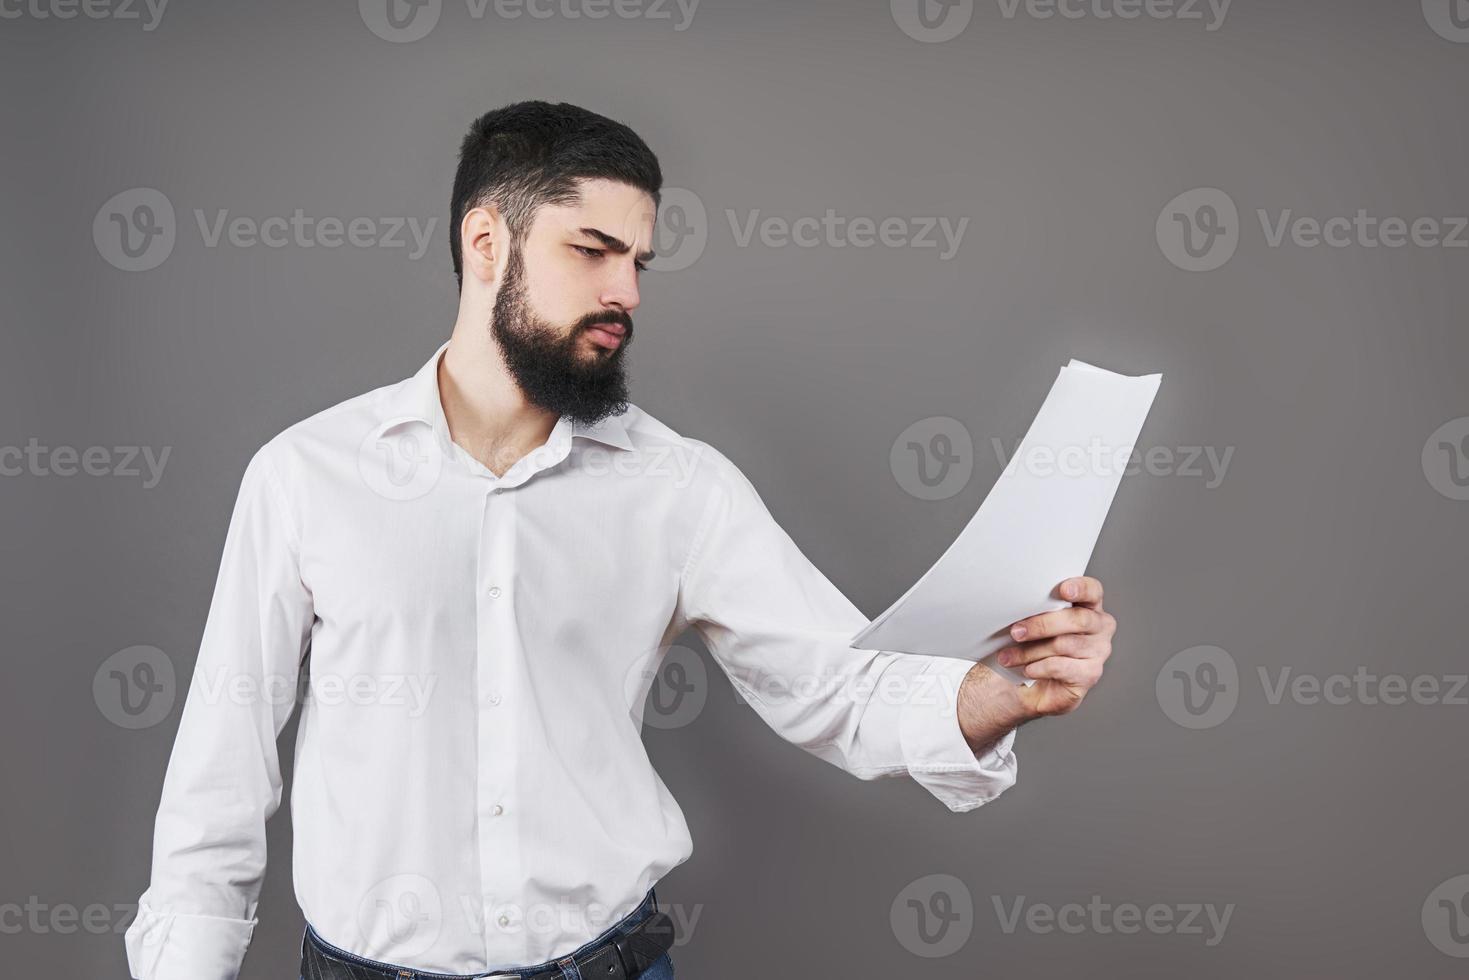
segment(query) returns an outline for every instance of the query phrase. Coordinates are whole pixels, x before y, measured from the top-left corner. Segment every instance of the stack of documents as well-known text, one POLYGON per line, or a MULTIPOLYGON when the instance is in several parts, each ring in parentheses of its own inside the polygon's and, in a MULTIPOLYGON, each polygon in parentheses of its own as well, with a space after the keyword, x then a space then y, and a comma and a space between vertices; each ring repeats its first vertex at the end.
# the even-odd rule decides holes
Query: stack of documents
POLYGON ((1130 378, 1074 360, 1064 367, 1023 440, 970 522, 934 565, 905 594, 849 641, 851 647, 985 661, 998 674, 1017 683, 1033 683, 999 665, 993 655, 1012 642, 1007 629, 1019 619, 1068 606, 1055 592, 1062 580, 1084 574, 1103 524, 1162 378, 1157 374, 1130 378))

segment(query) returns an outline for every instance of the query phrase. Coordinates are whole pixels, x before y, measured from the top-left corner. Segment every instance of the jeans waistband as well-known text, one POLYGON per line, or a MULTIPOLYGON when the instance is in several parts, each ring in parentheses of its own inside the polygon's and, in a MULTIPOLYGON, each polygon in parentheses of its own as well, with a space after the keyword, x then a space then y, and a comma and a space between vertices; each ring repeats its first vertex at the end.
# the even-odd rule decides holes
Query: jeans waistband
POLYGON ((518 974, 528 979, 544 972, 554 977, 562 975, 560 962, 572 957, 579 957, 614 937, 625 933, 657 910, 656 890, 651 887, 638 906, 603 932, 574 950, 538 964, 503 968, 471 974, 455 974, 437 973, 370 959, 340 948, 322 938, 308 920, 302 941, 302 980, 334 980, 338 977, 359 980, 365 970, 373 980, 478 980, 482 978, 518 974), (337 972, 329 972, 329 966, 339 964, 344 968, 337 972), (328 961, 326 972, 320 968, 320 960, 328 961))

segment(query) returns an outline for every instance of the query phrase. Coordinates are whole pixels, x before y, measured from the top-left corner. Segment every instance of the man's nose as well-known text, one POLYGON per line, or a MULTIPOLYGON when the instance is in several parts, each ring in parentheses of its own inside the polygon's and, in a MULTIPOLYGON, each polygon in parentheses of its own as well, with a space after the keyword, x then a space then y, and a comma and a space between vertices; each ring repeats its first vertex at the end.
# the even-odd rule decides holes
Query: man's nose
POLYGON ((601 301, 604 305, 620 307, 624 312, 630 312, 638 307, 640 300, 640 294, 636 268, 631 261, 624 263, 616 263, 617 267, 604 287, 601 301))

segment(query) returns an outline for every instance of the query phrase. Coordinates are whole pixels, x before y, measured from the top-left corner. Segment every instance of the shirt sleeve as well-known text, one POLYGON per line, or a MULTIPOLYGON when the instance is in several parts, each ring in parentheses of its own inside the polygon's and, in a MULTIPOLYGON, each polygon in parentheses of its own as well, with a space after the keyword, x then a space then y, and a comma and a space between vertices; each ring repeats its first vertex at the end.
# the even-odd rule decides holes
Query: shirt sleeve
POLYGON ((164 779, 154 830, 151 881, 124 936, 130 973, 139 980, 236 980, 255 925, 257 903, 266 865, 265 822, 279 807, 282 789, 276 738, 294 710, 297 681, 313 618, 311 596, 299 576, 297 536, 290 522, 283 486, 267 454, 268 446, 257 452, 245 470, 228 530, 216 584, 190 686, 164 779))
POLYGON ((1013 729, 980 755, 970 749, 958 724, 957 697, 960 683, 973 665, 972 661, 849 648, 849 639, 869 621, 804 555, 774 519, 752 485, 729 460, 701 442, 714 474, 683 576, 680 608, 742 697, 780 737, 862 779, 908 775, 955 812, 971 810, 996 798, 1016 781, 1013 729))

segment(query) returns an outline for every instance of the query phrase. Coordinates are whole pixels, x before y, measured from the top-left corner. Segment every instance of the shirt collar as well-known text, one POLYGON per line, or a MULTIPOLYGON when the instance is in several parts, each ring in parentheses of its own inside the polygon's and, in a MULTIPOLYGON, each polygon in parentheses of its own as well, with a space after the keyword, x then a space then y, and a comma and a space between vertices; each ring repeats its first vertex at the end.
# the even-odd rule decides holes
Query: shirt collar
MULTIPOLYGON (((411 421, 431 425, 446 450, 450 449, 451 441, 441 402, 438 381, 438 364, 450 343, 446 340, 416 373, 395 387, 387 400, 382 420, 374 431, 379 436, 400 425, 411 421)), ((559 442, 568 430, 570 437, 588 438, 620 449, 631 450, 635 448, 626 429, 622 414, 617 414, 588 425, 560 416, 547 443, 559 442)))

